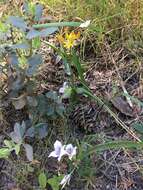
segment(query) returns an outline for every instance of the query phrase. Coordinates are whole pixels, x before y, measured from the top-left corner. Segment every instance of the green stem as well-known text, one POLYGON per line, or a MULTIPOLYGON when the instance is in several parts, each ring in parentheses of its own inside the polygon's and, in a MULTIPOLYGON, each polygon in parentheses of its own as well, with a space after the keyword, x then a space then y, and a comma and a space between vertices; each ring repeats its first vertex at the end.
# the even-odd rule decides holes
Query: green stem
POLYGON ((66 26, 73 27, 77 27, 81 26, 79 25, 83 23, 79 22, 56 22, 54 23, 50 23, 40 24, 36 24, 32 26, 33 28, 38 29, 42 28, 55 27, 62 27, 66 26))

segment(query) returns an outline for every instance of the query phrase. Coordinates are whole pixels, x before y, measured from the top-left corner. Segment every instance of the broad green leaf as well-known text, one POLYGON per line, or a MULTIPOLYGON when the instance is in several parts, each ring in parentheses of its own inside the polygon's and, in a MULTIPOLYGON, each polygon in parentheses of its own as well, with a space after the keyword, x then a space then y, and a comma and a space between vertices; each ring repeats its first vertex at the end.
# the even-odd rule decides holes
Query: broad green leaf
POLYGON ((49 35, 54 33, 54 32, 58 30, 58 28, 56 27, 49 27, 51 28, 44 29, 40 31, 33 29, 32 29, 27 33, 26 37, 27 39, 31 39, 39 37, 45 37, 49 35))
POLYGON ((61 104, 62 105, 57 105, 56 108, 56 112, 59 116, 63 117, 64 115, 65 109, 63 105, 61 104))
POLYGON ((10 149, 12 149, 14 143, 13 142, 8 140, 4 140, 4 144, 10 149))
POLYGON ((43 8, 44 7, 40 4, 36 4, 38 5, 35 5, 35 21, 39 21, 42 16, 43 8))
POLYGON ((11 150, 7 148, 1 148, 0 151, 0 158, 7 158, 10 154, 11 150))
POLYGON ((19 123, 15 123, 14 127, 14 131, 10 133, 10 136, 15 143, 20 144, 22 143, 20 142, 22 142, 26 127, 24 121, 23 121, 21 126, 19 123))
POLYGON ((53 105, 49 105, 47 109, 47 113, 46 111, 47 116, 50 116, 54 114, 55 113, 55 109, 53 105))
POLYGON ((27 96, 27 101, 28 105, 32 107, 36 107, 38 103, 35 97, 27 96))
POLYGON ((26 13, 28 16, 30 14, 29 9, 29 5, 27 1, 24 1, 23 5, 23 9, 24 13, 26 13))
POLYGON ((33 147, 31 145, 27 144, 23 144, 23 145, 25 149, 27 158, 29 161, 33 161, 33 147))
POLYGON ((57 100, 58 98, 57 92, 53 91, 50 91, 46 93, 46 97, 53 100, 57 100))
POLYGON ((8 23, 13 25, 13 26, 18 28, 22 30, 22 31, 26 31, 27 27, 27 26, 23 18, 14 16, 10 16, 7 21, 8 23))
POLYGON ((35 130, 36 130, 38 134, 41 139, 46 137, 48 133, 48 124, 46 123, 40 123, 36 125, 35 126, 35 130))
POLYGON ((14 53, 12 53, 8 55, 9 64, 11 64, 11 66, 16 67, 17 67, 19 63, 17 55, 14 53))
MULTIPOLYGON (((10 133, 10 136, 12 140, 16 143, 21 143, 22 142, 22 138, 20 133, 20 129, 18 127, 16 131, 16 127, 15 127, 13 132, 10 133)), ((15 126, 17 125, 19 124, 15 124, 15 126)))
POLYGON ((18 43, 20 44, 16 44, 12 45, 12 48, 15 49, 29 49, 30 47, 28 43, 18 43))
POLYGON ((34 75, 37 70, 38 66, 43 63, 42 56, 38 54, 36 54, 34 55, 28 59, 28 62, 29 66, 26 72, 27 76, 32 77, 30 76, 34 75))
POLYGON ((47 110, 48 105, 46 96, 42 94, 41 94, 37 96, 38 106, 37 105, 37 110, 40 114, 41 115, 45 114, 47 110))
POLYGON ((40 31, 40 37, 45 37, 49 35, 54 33, 54 32, 58 30, 58 28, 56 27, 49 27, 51 28, 44 29, 40 31))
POLYGON ((31 80, 27 83, 26 88, 26 92, 27 90, 28 94, 33 94, 34 90, 35 92, 36 86, 36 82, 31 80))
POLYGON ((32 29, 27 33, 26 38, 28 39, 32 39, 40 36, 40 32, 34 29, 32 29))
POLYGON ((52 188, 52 190, 59 190, 60 188, 60 183, 64 176, 65 175, 62 175, 58 176, 53 176, 52 178, 48 179, 47 183, 48 181, 48 183, 52 188))
POLYGON ((39 184, 42 189, 46 188, 47 182, 47 178, 44 172, 40 173, 40 175, 38 176, 38 180, 39 184))
POLYGON ((25 136, 30 137, 34 137, 35 135, 35 128, 34 127, 30 127, 26 132, 25 136))

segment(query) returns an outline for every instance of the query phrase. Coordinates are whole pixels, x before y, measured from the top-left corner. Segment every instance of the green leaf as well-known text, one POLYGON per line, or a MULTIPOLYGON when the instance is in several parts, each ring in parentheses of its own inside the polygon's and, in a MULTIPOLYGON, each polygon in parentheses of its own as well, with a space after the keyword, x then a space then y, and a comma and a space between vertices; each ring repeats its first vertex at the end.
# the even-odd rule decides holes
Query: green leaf
POLYGON ((66 89, 65 87, 64 94, 62 96, 63 99, 67 99, 71 97, 72 93, 72 91, 73 91, 71 87, 67 87, 66 89))
POLYGON ((42 189, 46 188, 47 182, 47 178, 44 172, 40 173, 40 175, 38 176, 38 180, 39 184, 42 189))
POLYGON ((46 137, 48 133, 48 124, 46 123, 40 123, 36 125, 35 126, 35 130, 36 130, 38 134, 41 139, 46 137))
POLYGON ((4 22, 3 24, 0 20, 0 31, 5 33, 7 31, 7 27, 6 26, 4 22))
POLYGON ((91 149, 88 154, 92 154, 94 152, 98 152, 103 151, 109 149, 114 149, 127 148, 131 148, 129 149, 134 148, 140 149, 143 148, 143 142, 139 142, 125 141, 112 141, 110 142, 109 142, 102 144, 95 145, 94 148, 91 149))
POLYGON ((35 7, 35 21, 39 21, 42 16, 43 8, 44 7, 40 4, 37 4, 35 7))
POLYGON ((45 37, 51 34, 52 34, 58 30, 58 28, 56 27, 49 27, 51 28, 44 29, 40 31, 40 37, 45 37))
POLYGON ((51 178, 47 180, 49 181, 47 181, 50 186, 51 186, 53 190, 59 190, 60 188, 60 183, 64 176, 65 175, 55 176, 55 175, 51 178))
POLYGON ((28 43, 18 43, 20 44, 16 44, 12 45, 12 48, 15 49, 29 49, 30 47, 28 43))
POLYGON ((15 123, 14 127, 14 131, 10 133, 10 136, 15 143, 20 144, 21 144, 22 140, 23 140, 23 136, 25 132, 25 128, 26 128, 24 121, 21 126, 19 123, 15 123))
POLYGON ((32 29, 27 33, 26 37, 27 39, 31 39, 39 37, 45 37, 49 35, 54 33, 54 32, 58 30, 58 28, 56 27, 49 27, 51 28, 44 29, 40 31, 33 29, 32 29))
POLYGON ((16 155, 18 155, 20 151, 21 144, 16 144, 14 148, 15 150, 16 155))
POLYGON ((26 31, 27 27, 26 23, 25 23, 23 18, 14 16, 10 16, 7 21, 8 23, 13 25, 13 26, 18 28, 22 30, 22 31, 26 31))
POLYGON ((50 91, 46 93, 46 97, 52 100, 55 100, 55 102, 58 98, 57 92, 53 91, 50 91))
POLYGON ((27 99, 28 105, 32 107, 36 107, 38 103, 35 97, 28 96, 26 97, 27 99))
POLYGON ((47 109, 47 113, 46 111, 47 116, 50 116, 54 114, 55 113, 55 109, 53 105, 49 105, 47 109))
POLYGON ((26 14, 29 15, 30 14, 29 9, 29 5, 27 1, 24 1, 23 5, 23 9, 26 14))
POLYGON ((10 154, 11 150, 8 148, 1 148, 0 151, 0 158, 8 158, 8 157, 10 154))
POLYGON ((40 38, 38 36, 36 39, 35 37, 32 41, 32 47, 36 49, 40 48, 41 44, 40 38))
POLYGON ((26 38, 26 39, 30 39, 29 40, 40 36, 40 32, 34 29, 32 29, 27 33, 26 38))
POLYGON ((12 142, 8 140, 4 140, 4 144, 10 149, 13 147, 13 143, 12 142))
POLYGON ((35 128, 34 127, 30 127, 26 132, 25 136, 30 137, 34 137, 35 135, 35 128))
POLYGON ((36 72, 39 65, 43 63, 42 56, 38 54, 36 54, 34 55, 28 59, 28 62, 29 66, 26 72, 26 75, 30 77, 34 75, 32 74, 36 74, 34 73, 36 72))
POLYGON ((80 61, 79 58, 73 50, 72 54, 72 58, 71 56, 72 60, 72 63, 75 67, 78 73, 79 78, 83 81, 84 81, 84 75, 82 74, 84 74, 82 66, 80 61))
POLYGON ((67 75, 71 76, 71 70, 70 65, 66 58, 63 57, 63 60, 65 72, 67 75))
POLYGON ((64 115, 65 109, 63 105, 61 104, 62 105, 57 105, 56 108, 56 112, 59 116, 63 117, 64 115))
POLYGON ((9 63, 12 65, 10 66, 17 67, 19 63, 17 55, 15 53, 11 53, 8 55, 9 63))

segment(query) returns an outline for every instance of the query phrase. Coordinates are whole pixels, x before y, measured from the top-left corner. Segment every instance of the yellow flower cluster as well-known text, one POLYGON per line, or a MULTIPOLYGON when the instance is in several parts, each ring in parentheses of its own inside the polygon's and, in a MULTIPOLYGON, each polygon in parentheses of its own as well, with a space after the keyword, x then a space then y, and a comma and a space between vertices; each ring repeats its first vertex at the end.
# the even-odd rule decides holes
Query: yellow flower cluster
POLYGON ((80 32, 76 33, 75 32, 72 32, 68 34, 67 32, 65 35, 59 34, 57 36, 58 41, 62 44, 63 44, 63 46, 67 49, 68 49, 72 48, 75 44, 76 40, 80 38, 80 32))

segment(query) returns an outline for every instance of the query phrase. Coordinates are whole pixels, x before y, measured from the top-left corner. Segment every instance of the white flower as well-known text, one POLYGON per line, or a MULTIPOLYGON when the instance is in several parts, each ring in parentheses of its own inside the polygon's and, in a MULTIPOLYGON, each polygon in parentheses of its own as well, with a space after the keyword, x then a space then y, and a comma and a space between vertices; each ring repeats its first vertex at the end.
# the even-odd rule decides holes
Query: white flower
POLYGON ((71 178, 71 174, 68 174, 67 176, 66 174, 60 183, 61 186, 62 184, 62 188, 60 189, 63 189, 67 183, 68 185, 69 183, 71 178))
POLYGON ((89 26, 91 21, 89 20, 87 20, 87 21, 79 25, 81 26, 78 27, 84 28, 89 26))
POLYGON ((59 93, 64 94, 66 88, 68 88, 68 83, 66 82, 64 82, 62 87, 59 89, 59 93))
POLYGON ((71 144, 67 144, 69 145, 66 145, 65 149, 66 153, 68 156, 71 161, 73 157, 76 156, 76 151, 77 147, 73 147, 73 145, 71 144))
POLYGON ((53 157, 58 158, 58 161, 60 161, 63 155, 67 154, 65 150, 65 145, 61 145, 63 144, 59 141, 57 139, 56 142, 54 144, 54 151, 52 151, 48 157, 53 157))

